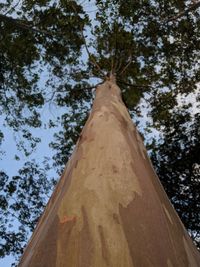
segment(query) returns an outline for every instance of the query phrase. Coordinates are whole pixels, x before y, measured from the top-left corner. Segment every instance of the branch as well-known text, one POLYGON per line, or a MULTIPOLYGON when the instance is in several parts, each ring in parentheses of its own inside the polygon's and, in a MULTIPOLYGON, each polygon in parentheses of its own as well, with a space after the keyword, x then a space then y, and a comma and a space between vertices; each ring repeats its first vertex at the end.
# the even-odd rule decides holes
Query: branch
MULTIPOLYGON (((50 32, 37 29, 30 25, 26 24, 22 22, 18 19, 15 19, 11 17, 4 15, 0 14, 0 21, 1 21, 13 24, 15 26, 18 28, 23 29, 21 30, 26 30, 38 33, 44 34, 49 36, 53 36, 50 32)), ((30 23, 29 21, 26 22, 30 23)))
POLYGON ((118 70, 119 72, 122 66, 122 62, 123 60, 121 56, 118 62, 116 60, 115 73, 118 73, 118 70))
POLYGON ((177 19, 183 16, 188 14, 190 12, 195 11, 199 6, 200 8, 200 1, 198 2, 193 4, 185 10, 181 12, 177 15, 166 20, 167 22, 176 20, 177 19))
MULTIPOLYGON (((113 63, 114 67, 113 65, 113 72, 116 73, 117 63, 118 65, 117 58, 117 43, 118 45, 117 40, 117 38, 118 32, 116 28, 117 27, 114 23, 114 39, 115 37, 114 46, 115 44, 113 51, 114 49, 114 55, 113 53, 114 58, 113 63)), ((117 20, 117 25, 118 23, 119 17, 117 20)))
MULTIPOLYGON (((116 58, 117 42, 117 35, 116 26, 114 22, 114 45, 114 46, 112 45, 110 50, 111 58, 112 56, 111 63, 111 71, 112 73, 116 73, 116 64, 117 66, 116 58)), ((118 17, 117 19, 117 24, 118 22, 118 17)))
POLYGON ((119 75, 123 74, 125 70, 129 67, 132 62, 132 56, 130 60, 127 64, 122 70, 119 74, 119 75))
POLYGON ((58 93, 72 92, 72 93, 77 91, 81 91, 88 90, 92 92, 91 90, 97 88, 97 86, 101 85, 101 83, 102 85, 104 81, 98 83, 97 84, 86 87, 78 88, 74 88, 70 90, 60 91, 54 91, 49 99, 46 100, 47 104, 48 102, 52 102, 57 92, 58 93))
POLYGON ((105 75, 96 61, 91 55, 87 45, 85 37, 83 33, 83 29, 82 28, 81 33, 84 43, 84 45, 86 49, 86 51, 88 55, 89 59, 94 66, 96 66, 96 67, 103 76, 105 76, 105 75))
MULTIPOLYGON (((98 70, 103 76, 104 77, 105 75, 96 61, 91 55, 88 47, 86 41, 83 30, 84 30, 84 26, 82 26, 81 29, 81 34, 84 44, 86 51, 88 55, 88 57, 91 62, 98 70)), ((73 4, 72 7, 77 16, 78 16, 78 13, 75 7, 74 6, 73 4)))
POLYGON ((16 10, 14 9, 19 5, 20 1, 20 0, 16 3, 16 4, 9 9, 4 15, 10 14, 8 13, 12 11, 12 10, 16 10))

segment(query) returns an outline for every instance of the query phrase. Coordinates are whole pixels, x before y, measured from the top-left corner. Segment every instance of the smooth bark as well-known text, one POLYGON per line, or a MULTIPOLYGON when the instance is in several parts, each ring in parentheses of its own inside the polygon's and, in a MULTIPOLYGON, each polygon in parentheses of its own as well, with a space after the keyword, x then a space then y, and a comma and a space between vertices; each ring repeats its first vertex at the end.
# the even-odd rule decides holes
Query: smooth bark
POLYGON ((96 95, 91 113, 77 143, 75 150, 37 226, 20 262, 20 267, 108 267, 195 267, 200 266, 200 256, 168 199, 153 169, 140 136, 136 129, 122 100, 120 90, 113 78, 96 87, 96 95))

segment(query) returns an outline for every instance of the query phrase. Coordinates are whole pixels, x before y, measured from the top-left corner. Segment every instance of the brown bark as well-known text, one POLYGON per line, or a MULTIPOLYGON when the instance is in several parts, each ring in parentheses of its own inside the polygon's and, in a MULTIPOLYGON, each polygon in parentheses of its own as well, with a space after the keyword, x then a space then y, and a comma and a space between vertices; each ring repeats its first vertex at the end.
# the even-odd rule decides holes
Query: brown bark
POLYGON ((21 267, 101 267, 200 267, 200 256, 168 199, 153 169, 141 139, 121 99, 120 89, 112 79, 97 87, 96 95, 91 113, 79 139, 74 152, 40 220, 26 249, 19 265, 21 267))

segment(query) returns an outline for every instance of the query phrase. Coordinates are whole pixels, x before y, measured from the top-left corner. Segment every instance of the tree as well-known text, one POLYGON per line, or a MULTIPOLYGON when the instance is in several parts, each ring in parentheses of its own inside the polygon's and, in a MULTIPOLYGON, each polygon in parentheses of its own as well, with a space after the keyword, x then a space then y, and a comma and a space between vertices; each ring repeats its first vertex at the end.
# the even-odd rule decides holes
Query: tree
POLYGON ((200 194, 200 187, 199 170, 200 164, 198 155, 199 155, 199 112, 193 116, 190 111, 182 111, 178 109, 175 114, 172 114, 170 125, 167 125, 164 141, 153 150, 152 157, 152 161, 157 168, 157 172, 167 193, 179 215, 193 238, 198 243, 199 237, 200 239, 199 232, 200 222, 199 218, 200 210, 199 202, 200 194))
POLYGON ((107 81, 97 87, 97 92, 92 111, 80 136, 74 152, 56 189, 45 210, 20 262, 19 266, 126 266, 199 266, 200 255, 192 242, 167 198, 154 172, 141 139, 122 101, 119 88, 116 84, 112 74, 107 81))
MULTIPOLYGON (((60 170, 60 165, 66 162, 72 147, 78 136, 78 132, 86 119, 85 112, 89 110, 92 97, 91 90, 94 86, 92 77, 104 79, 107 73, 111 71, 116 73, 117 81, 122 90, 122 96, 132 115, 138 116, 141 108, 139 104, 142 99, 150 102, 154 121, 154 126, 159 127, 170 120, 170 110, 177 106, 177 94, 188 94, 195 90, 199 69, 196 63, 198 58, 198 22, 196 18, 198 14, 198 9, 190 9, 190 1, 160 1, 156 3, 148 1, 97 1, 90 3, 94 8, 93 18, 88 16, 85 0, 81 3, 74 1, 59 1, 55 3, 47 1, 39 1, 35 3, 28 1, 18 3, 16 14, 12 7, 16 4, 11 2, 1 5, 1 79, 1 108, 5 115, 5 122, 16 131, 23 131, 23 137, 31 142, 31 149, 27 150, 21 141, 18 145, 28 156, 40 141, 32 135, 31 127, 41 127, 42 123, 40 116, 42 107, 48 102, 54 102, 57 106, 66 107, 71 110, 62 115, 63 130, 55 136, 56 140, 50 145, 57 149, 55 157, 55 164, 60 170), (46 81, 45 90, 38 82, 47 69, 50 74, 46 81), (168 18, 174 17, 184 11, 188 11, 171 22, 168 18), (160 108, 159 99, 163 99, 163 104, 160 108), (23 111, 27 111, 25 117, 23 111), (159 109, 159 113, 154 111, 159 109)), ((2 250, 2 255, 15 250, 12 246, 5 248, 5 245, 2 250)), ((3 183, 1 191, 6 191, 7 184, 3 183)), ((26 197, 26 188, 20 195, 26 197)), ((57 122, 50 121, 51 128, 57 122)), ((10 177, 9 184, 15 178, 10 177)))
POLYGON ((39 168, 39 166, 34 162, 27 162, 23 168, 19 170, 19 175, 15 177, 10 181, 8 176, 4 173, 1 173, 1 183, 5 185, 4 190, 4 194, 1 195, 1 215, 2 215, 0 220, 1 224, 1 235, 2 243, 1 253, 8 251, 12 248, 13 252, 14 250, 16 254, 21 254, 23 250, 23 245, 26 244, 26 241, 30 233, 32 232, 40 214, 42 213, 46 203, 46 196, 49 192, 52 187, 51 182, 47 183, 46 180, 45 172, 39 168), (10 231, 10 229, 14 219, 15 227, 13 231, 10 231), (20 224, 16 226, 16 222, 16 218, 20 224), (23 197, 26 192, 27 197, 25 198, 23 197))

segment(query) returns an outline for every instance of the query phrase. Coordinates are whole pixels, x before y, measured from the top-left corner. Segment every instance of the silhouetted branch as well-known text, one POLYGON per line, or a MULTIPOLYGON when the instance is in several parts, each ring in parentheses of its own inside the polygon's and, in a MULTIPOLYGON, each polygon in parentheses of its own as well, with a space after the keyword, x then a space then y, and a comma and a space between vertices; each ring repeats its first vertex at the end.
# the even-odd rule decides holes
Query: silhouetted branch
MULTIPOLYGON (((92 56, 87 45, 86 39, 84 35, 84 28, 82 25, 81 30, 81 34, 84 44, 86 51, 88 55, 88 57, 90 61, 98 70, 103 76, 104 77, 105 75, 96 61, 92 56)), ((74 10, 74 11, 77 15, 78 17, 78 13, 75 7, 74 6, 73 4, 72 7, 74 10)))
POLYGON ((183 16, 188 14, 188 13, 193 11, 197 9, 199 6, 200 8, 200 1, 198 2, 197 2, 193 4, 185 10, 181 12, 175 16, 168 19, 165 20, 167 21, 173 21, 183 16))
POLYGON ((85 37, 83 33, 83 28, 82 30, 82 36, 84 43, 85 49, 86 47, 86 51, 88 55, 89 59, 94 66, 96 66, 96 67, 103 76, 105 76, 105 75, 96 61, 92 56, 90 53, 89 49, 87 45, 85 37))
POLYGON ((132 56, 130 60, 127 64, 122 70, 119 74, 120 75, 122 75, 127 68, 129 67, 132 62, 132 56))
POLYGON ((120 70, 122 66, 122 63, 123 59, 124 58, 120 57, 118 62, 116 61, 115 71, 117 74, 120 70))
POLYGON ((46 100, 46 103, 52 102, 57 92, 58 93, 72 92, 81 91, 88 90, 92 92, 91 90, 97 88, 97 86, 101 85, 104 81, 98 83, 97 84, 86 87, 78 88, 74 88, 70 90, 54 91, 49 99, 46 100))
POLYGON ((15 8, 19 5, 20 1, 20 0, 16 3, 16 4, 9 9, 4 15, 7 15, 10 11, 15 10, 15 8))
MULTIPOLYGON (((26 30, 34 32, 43 34, 51 36, 54 36, 50 32, 37 29, 32 26, 25 23, 18 19, 15 19, 11 17, 4 15, 0 14, 0 21, 1 21, 13 24, 15 26, 18 28, 23 29, 21 30, 26 30)), ((27 21, 27 23, 31 23, 29 22, 27 21)))

